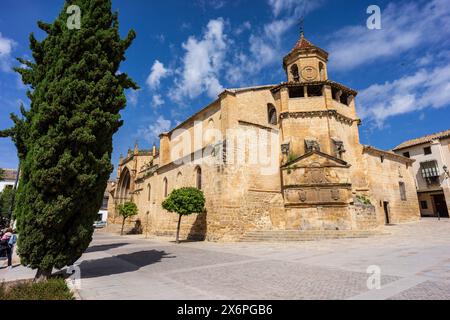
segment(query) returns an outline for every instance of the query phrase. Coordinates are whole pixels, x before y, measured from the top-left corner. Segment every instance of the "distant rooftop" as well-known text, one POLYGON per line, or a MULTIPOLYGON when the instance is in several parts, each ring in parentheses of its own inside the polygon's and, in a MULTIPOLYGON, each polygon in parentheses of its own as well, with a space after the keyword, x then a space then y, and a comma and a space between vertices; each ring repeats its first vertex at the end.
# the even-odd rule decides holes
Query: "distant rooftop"
POLYGON ((422 144, 428 143, 434 140, 447 138, 450 137, 450 129, 448 130, 429 135, 418 138, 412 139, 405 142, 404 142, 393 149, 395 151, 422 144))
POLYGON ((15 181, 17 176, 17 170, 15 169, 3 169, 4 171, 2 176, 0 180, 1 181, 15 181))

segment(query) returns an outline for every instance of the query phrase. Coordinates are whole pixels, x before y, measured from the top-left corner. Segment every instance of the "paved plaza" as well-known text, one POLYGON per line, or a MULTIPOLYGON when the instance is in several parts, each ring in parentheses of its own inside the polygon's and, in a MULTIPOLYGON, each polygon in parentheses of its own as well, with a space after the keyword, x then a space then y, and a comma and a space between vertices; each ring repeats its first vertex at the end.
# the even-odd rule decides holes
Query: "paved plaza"
MULTIPOLYGON (((178 299, 182 300, 211 299, 424 299, 450 299, 450 220, 425 219, 418 223, 390 226, 384 230, 391 234, 360 239, 346 239, 288 243, 227 243, 189 242, 178 245, 165 238, 144 239, 140 236, 120 236, 100 232, 96 233, 93 243, 78 263, 81 271, 81 285, 79 294, 82 299, 178 299), (381 271, 381 288, 369 290, 367 281, 373 274, 366 273, 370 265, 381 271)), ((10 271, 0 270, 0 278, 7 273, 25 272, 20 266, 10 271)))

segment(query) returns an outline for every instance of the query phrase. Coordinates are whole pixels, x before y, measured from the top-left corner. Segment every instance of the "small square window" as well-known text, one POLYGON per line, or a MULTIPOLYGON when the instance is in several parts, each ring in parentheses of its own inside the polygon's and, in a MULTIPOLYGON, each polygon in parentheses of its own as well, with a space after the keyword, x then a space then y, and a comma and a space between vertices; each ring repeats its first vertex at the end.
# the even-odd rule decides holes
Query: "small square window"
POLYGON ((410 153, 408 152, 404 152, 403 155, 405 157, 410 158, 410 153))
POLYGON ((425 147, 424 149, 424 153, 425 155, 429 155, 433 153, 432 152, 431 147, 425 147))
POLYGON ((420 201, 421 209, 425 209, 424 210, 428 209, 428 205, 427 201, 420 201))

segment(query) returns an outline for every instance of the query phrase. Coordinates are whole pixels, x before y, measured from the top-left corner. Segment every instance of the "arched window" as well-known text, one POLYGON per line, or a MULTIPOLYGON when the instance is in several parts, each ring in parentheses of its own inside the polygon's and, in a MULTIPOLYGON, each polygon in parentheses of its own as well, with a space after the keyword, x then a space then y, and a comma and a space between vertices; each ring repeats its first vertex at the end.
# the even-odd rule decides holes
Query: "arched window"
POLYGON ((324 64, 321 62, 319 62, 319 68, 320 80, 322 81, 326 80, 325 77, 325 71, 324 64))
POLYGON ((164 178, 163 183, 163 195, 165 199, 168 195, 168 182, 167 178, 164 178))
POLYGON ((200 190, 202 190, 202 171, 200 167, 197 167, 195 171, 196 175, 196 188, 200 190))
POLYGON ((267 109, 268 107, 268 123, 272 125, 277 125, 277 113, 276 109, 272 104, 268 104, 267 109))
POLYGON ((178 172, 176 182, 177 188, 179 188, 181 186, 182 182, 182 173, 180 172, 178 172))
POLYGON ((149 184, 147 185, 148 197, 148 202, 152 201, 151 200, 151 185, 149 184))
POLYGON ((293 78, 295 82, 299 82, 300 79, 298 66, 295 64, 291 66, 290 70, 293 78))

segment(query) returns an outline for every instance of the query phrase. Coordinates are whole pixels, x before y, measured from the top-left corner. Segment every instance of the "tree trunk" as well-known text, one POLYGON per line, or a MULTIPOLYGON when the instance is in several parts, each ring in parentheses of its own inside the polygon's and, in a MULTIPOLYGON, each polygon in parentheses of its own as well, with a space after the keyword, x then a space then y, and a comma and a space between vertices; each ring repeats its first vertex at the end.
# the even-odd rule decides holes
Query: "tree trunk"
POLYGON ((179 217, 177 229, 176 239, 176 243, 178 244, 180 243, 179 239, 180 227, 182 215, 180 213, 179 217))
POLYGON ((126 218, 123 218, 122 226, 121 231, 121 236, 123 236, 124 226, 126 218))
POLYGON ((52 274, 52 268, 50 269, 43 269, 39 268, 36 274, 34 281, 35 282, 40 283, 38 282, 43 282, 48 280, 52 274))

